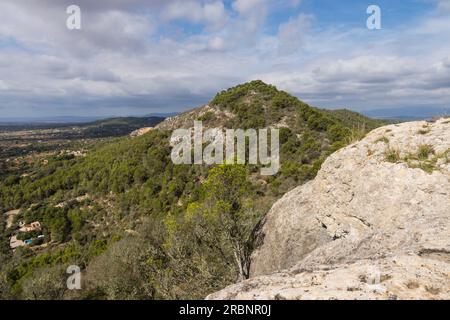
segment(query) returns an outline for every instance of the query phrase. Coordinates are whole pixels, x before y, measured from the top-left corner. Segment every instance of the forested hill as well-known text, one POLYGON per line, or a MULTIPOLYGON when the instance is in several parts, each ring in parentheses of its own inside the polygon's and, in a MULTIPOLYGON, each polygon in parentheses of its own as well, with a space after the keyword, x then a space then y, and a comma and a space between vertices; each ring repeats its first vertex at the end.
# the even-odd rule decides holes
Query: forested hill
POLYGON ((266 84, 262 81, 256 80, 218 93, 213 100, 206 105, 167 119, 161 123, 157 127, 161 129, 173 130, 182 127, 191 127, 194 120, 201 120, 206 127, 250 128, 259 128, 273 126, 290 128, 293 132, 306 130, 321 131, 332 131, 334 123, 351 129, 358 128, 363 128, 370 130, 390 122, 368 118, 360 114, 346 109, 332 110, 319 109, 310 106, 284 91, 280 91, 274 86, 266 84))
POLYGON ((336 150, 364 136, 369 130, 383 124, 348 111, 331 112, 314 108, 292 96, 260 81, 254 81, 219 93, 210 103, 198 109, 167 119, 150 132, 140 137, 123 137, 89 152, 86 156, 69 159, 53 158, 23 174, 11 174, 0 182, 0 212, 21 209, 12 226, 7 229, 5 215, 0 215, 0 236, 2 243, 0 257, 0 298, 122 298, 131 299, 199 298, 247 276, 249 258, 254 246, 254 233, 261 218, 281 195, 315 176, 325 158, 336 150), (277 175, 268 177, 260 176, 258 166, 220 166, 174 165, 171 160, 169 139, 172 129, 192 126, 194 120, 202 120, 206 127, 251 128, 276 127, 280 129, 281 169, 277 175), (9 238, 16 232, 19 221, 27 223, 37 221, 41 222, 43 238, 30 246, 22 247, 13 252, 8 248, 9 238), (65 290, 65 267, 76 264, 83 270, 83 290, 75 292, 65 290))

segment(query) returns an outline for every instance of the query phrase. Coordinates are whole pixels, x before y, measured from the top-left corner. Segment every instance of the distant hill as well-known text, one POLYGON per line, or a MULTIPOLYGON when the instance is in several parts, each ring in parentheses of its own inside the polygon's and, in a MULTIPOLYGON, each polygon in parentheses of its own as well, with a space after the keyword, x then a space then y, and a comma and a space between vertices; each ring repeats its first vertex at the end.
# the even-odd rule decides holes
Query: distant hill
POLYGON ((120 117, 118 118, 110 118, 84 122, 57 122, 53 123, 47 122, 0 122, 0 131, 38 130, 61 129, 65 138, 90 138, 116 136, 123 136, 128 134, 137 129, 144 127, 152 127, 163 121, 166 118, 160 117, 120 117))
POLYGON ((146 115, 145 117, 155 117, 166 118, 175 116, 181 112, 169 112, 167 113, 151 113, 146 115))
POLYGON ((450 115, 450 108, 424 107, 402 107, 400 108, 378 109, 366 111, 362 113, 367 116, 378 119, 401 120, 406 121, 423 120, 427 120, 432 118, 441 116, 450 115))
POLYGON ((36 123, 30 123, 22 124, 16 123, 0 124, 0 169, 2 159, 6 159, 10 157, 23 156, 44 152, 58 152, 64 149, 69 149, 74 148, 79 149, 95 143, 100 140, 118 137, 127 136, 133 132, 144 127, 153 127, 165 119, 158 117, 129 117, 127 118, 115 118, 99 120, 87 123, 56 123, 52 124, 36 123))
POLYGON ((143 127, 153 127, 155 126, 164 120, 164 118, 158 117, 128 117, 124 118, 114 118, 99 120, 92 123, 84 124, 82 125, 83 131, 83 135, 90 137, 102 136, 106 134, 109 136, 123 136, 129 134, 133 131, 139 129, 143 127))
POLYGON ((19 125, 32 124, 36 125, 37 124, 44 125, 59 124, 57 125, 72 123, 70 124, 79 123, 87 123, 103 119, 100 117, 78 116, 50 116, 48 117, 0 117, 0 124, 4 125, 11 124, 11 125, 15 124, 19 125))
POLYGON ((338 119, 345 125, 351 127, 357 125, 363 125, 368 130, 372 130, 378 127, 386 125, 391 123, 393 121, 387 120, 376 119, 367 117, 362 114, 350 110, 344 109, 338 109, 336 110, 321 110, 330 114, 334 117, 338 119))

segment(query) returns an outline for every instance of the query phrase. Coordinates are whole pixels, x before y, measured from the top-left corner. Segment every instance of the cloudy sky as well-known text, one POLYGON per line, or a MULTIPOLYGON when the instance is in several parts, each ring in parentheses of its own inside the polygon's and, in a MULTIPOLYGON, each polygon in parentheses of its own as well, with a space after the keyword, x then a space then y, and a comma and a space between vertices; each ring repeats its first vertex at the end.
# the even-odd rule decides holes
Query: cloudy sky
POLYGON ((28 0, 0 0, 0 118, 70 115, 86 116, 137 115, 178 111, 198 106, 210 100, 217 91, 254 79, 261 79, 291 93, 316 106, 333 108, 346 107, 359 111, 382 108, 411 107, 450 107, 450 0, 231 0, 28 0), (366 28, 367 8, 371 4, 379 5, 382 15, 382 30, 370 30, 366 28), (81 30, 68 30, 66 8, 73 3, 81 8, 81 30))

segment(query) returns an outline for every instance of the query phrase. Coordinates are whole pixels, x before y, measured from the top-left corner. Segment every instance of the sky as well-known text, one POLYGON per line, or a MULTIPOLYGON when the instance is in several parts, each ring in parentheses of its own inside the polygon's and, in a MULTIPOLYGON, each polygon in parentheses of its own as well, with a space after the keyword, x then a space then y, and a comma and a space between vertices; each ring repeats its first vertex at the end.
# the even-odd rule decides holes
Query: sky
POLYGON ((0 118, 16 117, 75 116, 121 116, 182 111, 205 104, 219 91, 255 79, 260 79, 290 93, 315 106, 329 108, 347 108, 359 111, 375 109, 407 107, 450 107, 450 0, 227 0, 68 0, 1 0, 0 5, 0 118), (69 30, 65 24, 69 16, 66 11, 70 4, 81 8, 81 30, 69 30), (381 8, 381 29, 369 30, 365 24, 370 15, 366 11, 370 4, 381 8))

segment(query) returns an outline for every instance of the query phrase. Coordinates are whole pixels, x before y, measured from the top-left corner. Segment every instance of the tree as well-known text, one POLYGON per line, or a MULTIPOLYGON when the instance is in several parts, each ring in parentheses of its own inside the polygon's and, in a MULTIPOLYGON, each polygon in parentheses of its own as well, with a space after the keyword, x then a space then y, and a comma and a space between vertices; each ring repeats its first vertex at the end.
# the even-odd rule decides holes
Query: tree
POLYGON ((87 268, 85 277, 86 292, 82 292, 83 298, 120 299, 156 299, 161 298, 160 293, 164 284, 164 280, 158 277, 160 272, 165 271, 161 262, 160 264, 161 250, 160 246, 164 239, 164 228, 159 220, 151 218, 146 218, 136 235, 129 235, 107 246, 98 242, 92 246, 100 246, 100 248, 92 248, 92 252, 94 257, 87 268))
POLYGON ((21 298, 28 300, 62 300, 67 289, 66 286, 66 276, 64 272, 64 268, 61 266, 56 266, 39 269, 33 275, 24 279, 22 285, 21 298))
POLYGON ((237 165, 221 165, 210 170, 209 175, 203 186, 203 202, 197 206, 190 206, 190 210, 189 214, 191 219, 197 220, 197 227, 209 229, 210 230, 202 230, 203 241, 208 241, 215 247, 219 246, 224 255, 231 254, 233 257, 228 257, 229 261, 234 261, 237 268, 237 276, 239 281, 249 277, 250 261, 250 255, 253 249, 253 231, 258 220, 258 216, 252 208, 252 202, 249 197, 251 191, 250 184, 246 178, 247 174, 245 166, 237 165))
POLYGON ((6 273, 2 271, 2 269, 7 261, 7 260, 0 252, 0 300, 12 299, 11 290, 10 286, 9 285, 6 273))

